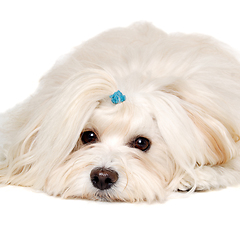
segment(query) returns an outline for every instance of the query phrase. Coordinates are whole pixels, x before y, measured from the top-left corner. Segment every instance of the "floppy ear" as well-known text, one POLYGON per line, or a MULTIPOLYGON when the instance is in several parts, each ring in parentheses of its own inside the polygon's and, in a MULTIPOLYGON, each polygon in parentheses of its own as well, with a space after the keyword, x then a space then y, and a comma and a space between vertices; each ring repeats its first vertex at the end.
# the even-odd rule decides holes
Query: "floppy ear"
POLYGON ((206 155, 204 165, 219 165, 225 163, 234 157, 237 153, 236 144, 239 140, 239 137, 235 131, 231 122, 222 122, 203 111, 192 110, 186 109, 188 115, 198 129, 204 140, 206 155))
MULTIPOLYGON (((196 140, 199 140, 198 134, 198 130, 195 125, 189 117, 187 113, 184 109, 180 104, 181 100, 177 97, 171 94, 161 91, 157 91, 154 93, 152 93, 149 99, 151 101, 149 105, 152 107, 153 114, 162 137, 167 146, 170 157, 175 165, 174 169, 181 169, 184 173, 186 170, 191 171, 195 166, 197 161, 203 162, 203 153, 201 144, 196 140)), ((175 171, 177 173, 182 175, 181 171, 175 171)))
POLYGON ((170 94, 177 96, 179 98, 179 102, 185 111, 196 127, 203 141, 198 144, 203 144, 202 148, 205 152, 205 156, 203 161, 198 161, 197 164, 200 165, 219 165, 225 163, 237 155, 237 146, 236 144, 240 139, 238 131, 239 131, 234 119, 223 104, 220 109, 219 105, 214 103, 211 98, 211 93, 213 99, 218 99, 213 93, 209 92, 207 97, 202 94, 195 91, 190 92, 179 88, 178 90, 176 86, 174 87, 168 87, 166 91, 170 94))
POLYGON ((60 84, 49 79, 43 83, 38 92, 27 102, 18 108, 22 110, 14 109, 9 115, 9 120, 7 124, 8 132, 5 133, 9 143, 5 147, 5 160, 0 165, 0 182, 6 182, 19 185, 32 186, 38 189, 42 188, 50 171, 64 161, 74 147, 84 126, 100 102, 117 90, 115 80, 103 70, 89 69, 82 71, 60 84))

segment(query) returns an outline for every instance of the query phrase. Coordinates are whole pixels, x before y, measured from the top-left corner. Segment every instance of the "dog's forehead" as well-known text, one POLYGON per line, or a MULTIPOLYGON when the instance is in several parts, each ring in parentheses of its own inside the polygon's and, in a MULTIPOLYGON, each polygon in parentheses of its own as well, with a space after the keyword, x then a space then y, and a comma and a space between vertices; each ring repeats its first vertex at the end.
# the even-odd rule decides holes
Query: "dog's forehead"
POLYGON ((91 126, 101 133, 102 135, 103 133, 107 134, 111 133, 126 135, 130 134, 138 135, 136 134, 143 135, 147 135, 154 126, 154 120, 150 113, 144 109, 138 106, 132 104, 126 103, 122 103, 115 106, 113 105, 103 105, 98 107, 94 112, 89 122, 91 126))

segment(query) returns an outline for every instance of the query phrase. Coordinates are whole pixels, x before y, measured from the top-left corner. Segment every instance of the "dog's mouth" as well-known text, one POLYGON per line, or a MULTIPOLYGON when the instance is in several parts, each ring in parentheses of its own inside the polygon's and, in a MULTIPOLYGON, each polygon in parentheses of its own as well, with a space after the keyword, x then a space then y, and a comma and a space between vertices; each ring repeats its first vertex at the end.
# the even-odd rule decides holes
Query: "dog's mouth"
POLYGON ((106 192, 108 191, 97 191, 94 195, 93 200, 96 200, 109 202, 113 201, 111 196, 106 192))
POLYGON ((95 200, 107 202, 121 202, 124 200, 122 200, 118 197, 115 195, 113 190, 98 190, 94 195, 92 199, 95 200))

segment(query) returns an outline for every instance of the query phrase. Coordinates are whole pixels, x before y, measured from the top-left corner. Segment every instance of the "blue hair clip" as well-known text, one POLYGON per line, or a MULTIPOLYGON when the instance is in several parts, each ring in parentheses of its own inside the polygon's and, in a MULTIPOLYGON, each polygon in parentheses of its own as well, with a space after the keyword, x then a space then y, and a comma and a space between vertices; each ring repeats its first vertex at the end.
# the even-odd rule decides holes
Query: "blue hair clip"
POLYGON ((115 92, 112 96, 111 94, 110 96, 112 103, 117 104, 125 101, 126 100, 126 96, 124 95, 118 90, 119 91, 115 92))

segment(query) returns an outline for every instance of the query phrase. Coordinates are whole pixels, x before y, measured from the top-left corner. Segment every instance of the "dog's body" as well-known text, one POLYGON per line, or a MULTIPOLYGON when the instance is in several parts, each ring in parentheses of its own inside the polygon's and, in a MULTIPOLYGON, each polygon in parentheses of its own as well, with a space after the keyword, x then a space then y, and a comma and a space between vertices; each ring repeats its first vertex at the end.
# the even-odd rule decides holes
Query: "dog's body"
POLYGON ((223 187, 240 183, 239 137, 240 133, 240 63, 224 45, 209 37, 199 35, 167 34, 149 24, 139 23, 127 28, 115 29, 100 35, 77 48, 63 60, 59 62, 42 78, 37 92, 26 101, 2 116, 0 162, 0 183, 34 187, 55 196, 127 201, 145 201, 164 200, 174 191, 201 190, 223 187), (127 98, 117 104, 113 104, 110 98, 119 89, 127 98))

